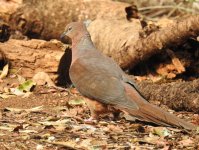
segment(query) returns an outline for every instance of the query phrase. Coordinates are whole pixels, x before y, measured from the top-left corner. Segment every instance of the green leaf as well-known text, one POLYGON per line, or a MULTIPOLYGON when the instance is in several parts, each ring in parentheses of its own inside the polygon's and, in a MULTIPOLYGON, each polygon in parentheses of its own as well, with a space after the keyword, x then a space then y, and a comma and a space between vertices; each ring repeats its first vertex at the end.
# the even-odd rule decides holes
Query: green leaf
POLYGON ((28 80, 24 82, 17 87, 18 90, 24 92, 30 92, 31 88, 36 85, 36 82, 35 82, 31 80, 28 80))

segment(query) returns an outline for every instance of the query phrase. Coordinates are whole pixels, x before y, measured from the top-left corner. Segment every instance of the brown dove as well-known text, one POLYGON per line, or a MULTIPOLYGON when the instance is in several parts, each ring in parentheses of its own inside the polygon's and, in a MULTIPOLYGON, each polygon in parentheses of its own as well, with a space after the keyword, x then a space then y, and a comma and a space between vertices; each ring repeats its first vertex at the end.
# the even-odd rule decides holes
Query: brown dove
POLYGON ((154 123, 158 125, 177 127, 182 128, 189 129, 195 129, 196 126, 181 119, 167 112, 156 106, 151 104, 141 95, 134 82, 128 78, 121 68, 117 64, 115 61, 107 56, 103 55, 100 51, 96 49, 92 41, 89 33, 84 23, 82 22, 72 22, 66 26, 64 33, 61 36, 62 41, 68 39, 72 39, 72 60, 69 72, 70 77, 72 82, 81 94, 87 98, 87 103, 90 110, 92 119, 97 119, 99 115, 108 112, 110 107, 116 108, 114 110, 119 110, 125 112, 139 120, 154 123))

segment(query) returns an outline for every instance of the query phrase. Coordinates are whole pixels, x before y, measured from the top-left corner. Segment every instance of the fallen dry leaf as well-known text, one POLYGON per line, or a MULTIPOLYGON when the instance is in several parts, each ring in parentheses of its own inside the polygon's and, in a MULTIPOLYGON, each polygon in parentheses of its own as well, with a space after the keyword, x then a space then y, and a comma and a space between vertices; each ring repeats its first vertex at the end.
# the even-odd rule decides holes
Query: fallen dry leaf
POLYGON ((55 86, 54 82, 53 82, 48 74, 44 72, 38 72, 37 75, 36 73, 32 79, 33 81, 37 83, 37 85, 45 85, 46 84, 50 87, 55 87, 55 86))
POLYGON ((25 111, 29 113, 30 112, 41 112, 39 111, 43 110, 43 106, 37 106, 39 107, 34 107, 29 109, 25 109, 13 108, 7 107, 4 109, 12 112, 18 112, 25 111))
POLYGON ((189 137, 188 139, 186 139, 179 141, 179 144, 186 147, 187 146, 189 146, 193 144, 194 143, 193 140, 192 141, 189 137))
POLYGON ((110 130, 109 131, 119 132, 123 132, 123 129, 117 125, 114 125, 110 124, 106 127, 110 130))
POLYGON ((68 104, 72 106, 81 105, 85 105, 86 104, 84 100, 82 99, 71 99, 73 100, 69 100, 68 103, 68 104))
POLYGON ((4 79, 8 74, 9 68, 9 64, 6 64, 3 68, 2 73, 1 71, 0 79, 4 79))
POLYGON ((161 137, 170 136, 171 134, 169 130, 165 127, 152 127, 151 129, 151 133, 157 135, 161 137))

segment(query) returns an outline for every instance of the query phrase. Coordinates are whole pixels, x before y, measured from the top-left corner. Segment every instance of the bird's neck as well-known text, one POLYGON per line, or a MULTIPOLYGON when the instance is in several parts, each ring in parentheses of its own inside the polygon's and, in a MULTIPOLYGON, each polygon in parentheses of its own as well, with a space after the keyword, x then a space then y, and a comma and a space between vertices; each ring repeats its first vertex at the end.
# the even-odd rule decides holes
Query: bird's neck
POLYGON ((72 40, 72 63, 78 58, 84 55, 85 53, 86 52, 91 51, 95 49, 89 33, 87 33, 77 38, 72 40))

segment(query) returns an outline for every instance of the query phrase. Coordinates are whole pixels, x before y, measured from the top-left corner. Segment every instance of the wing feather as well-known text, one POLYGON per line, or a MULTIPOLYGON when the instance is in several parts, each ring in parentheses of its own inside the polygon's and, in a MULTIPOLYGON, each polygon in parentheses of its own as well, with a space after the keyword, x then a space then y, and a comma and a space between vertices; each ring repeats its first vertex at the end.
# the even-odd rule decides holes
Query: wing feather
POLYGON ((70 69, 70 76, 72 81, 77 89, 85 96, 89 98, 94 99, 106 104, 116 105, 131 109, 138 109, 138 108, 137 104, 132 101, 129 101, 125 93, 125 89, 122 83, 122 70, 118 70, 117 65, 114 64, 109 58, 104 59, 104 57, 100 58, 101 59, 94 57, 80 57, 80 58, 76 60, 73 64, 70 69), (101 62, 97 61, 101 60, 101 62))

